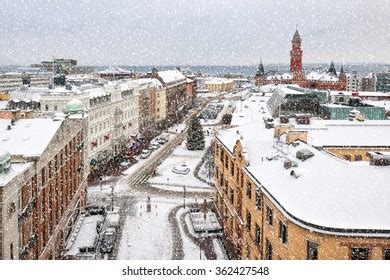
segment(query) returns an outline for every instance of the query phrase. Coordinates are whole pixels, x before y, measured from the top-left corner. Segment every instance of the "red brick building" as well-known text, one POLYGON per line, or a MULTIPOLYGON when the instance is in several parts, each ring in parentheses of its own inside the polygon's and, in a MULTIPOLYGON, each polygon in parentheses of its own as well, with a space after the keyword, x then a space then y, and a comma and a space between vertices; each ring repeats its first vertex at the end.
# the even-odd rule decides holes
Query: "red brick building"
POLYGON ((302 39, 297 29, 292 40, 292 47, 290 53, 290 69, 291 75, 289 74, 277 75, 269 76, 265 73, 263 65, 261 61, 255 76, 255 82, 258 86, 270 84, 296 84, 302 87, 307 88, 337 90, 346 90, 347 82, 347 78, 342 66, 338 75, 336 71, 333 62, 331 64, 329 70, 325 73, 312 72, 307 75, 304 74, 302 61, 303 53, 301 46, 302 39))
POLYGON ((0 238, 0 255, 0 259, 56 259, 61 257, 66 242, 72 231, 81 210, 85 205, 86 191, 86 176, 84 143, 86 135, 86 123, 84 118, 74 118, 70 117, 63 119, 26 119, 18 120, 10 127, 7 120, 0 120, 0 133, 6 137, 2 147, 7 153, 14 168, 0 172, 0 201, 0 213, 7 211, 7 215, 0 219, 0 238))

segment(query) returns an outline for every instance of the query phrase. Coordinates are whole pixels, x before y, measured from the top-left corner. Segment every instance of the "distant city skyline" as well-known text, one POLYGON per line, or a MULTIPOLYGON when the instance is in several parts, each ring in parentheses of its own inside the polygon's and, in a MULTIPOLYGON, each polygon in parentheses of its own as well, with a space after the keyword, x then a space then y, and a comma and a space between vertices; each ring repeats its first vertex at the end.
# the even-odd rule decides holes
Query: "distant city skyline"
POLYGON ((189 3, 185 0, 115 1, 70 1, 26 0, 21 3, 7 0, 2 3, 0 14, 0 31, 2 35, 2 42, 0 46, 0 65, 27 65, 51 59, 52 56, 77 59, 79 65, 257 65, 262 57, 263 64, 288 64, 292 37, 297 25, 302 38, 303 63, 329 63, 333 60, 335 64, 346 63, 390 63, 389 47, 390 43, 390 0, 358 1, 329 0, 320 2, 311 0, 293 1, 284 0, 272 1, 241 0, 236 2, 231 0, 210 1, 202 0, 189 3))

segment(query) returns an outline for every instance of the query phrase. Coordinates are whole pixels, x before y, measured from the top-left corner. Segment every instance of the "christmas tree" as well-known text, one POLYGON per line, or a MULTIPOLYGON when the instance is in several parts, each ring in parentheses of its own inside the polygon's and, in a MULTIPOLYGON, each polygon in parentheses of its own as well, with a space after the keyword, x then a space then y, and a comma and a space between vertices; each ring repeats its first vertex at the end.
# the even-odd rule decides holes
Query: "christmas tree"
POLYGON ((188 150, 203 150, 205 146, 205 142, 203 130, 199 120, 197 116, 192 116, 189 123, 189 127, 187 131, 187 141, 186 145, 188 150))

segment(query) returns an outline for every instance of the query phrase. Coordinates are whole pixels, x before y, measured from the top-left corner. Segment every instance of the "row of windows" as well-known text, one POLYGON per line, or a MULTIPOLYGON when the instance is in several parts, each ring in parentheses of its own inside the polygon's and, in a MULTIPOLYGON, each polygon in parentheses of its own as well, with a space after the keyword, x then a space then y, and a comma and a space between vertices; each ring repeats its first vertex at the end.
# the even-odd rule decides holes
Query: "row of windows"
POLYGON ((104 121, 99 124, 100 125, 91 126, 90 131, 91 135, 92 134, 100 132, 110 126, 110 119, 108 119, 104 121))
POLYGON ((70 155, 82 147, 80 147, 81 138, 80 134, 76 137, 75 137, 67 144, 65 146, 59 153, 54 156, 54 160, 49 161, 46 167, 41 168, 41 176, 42 186, 46 185, 47 180, 51 179, 53 175, 64 163, 70 156, 70 155))
MULTIPOLYGON (((354 155, 354 161, 362 161, 362 156, 360 155, 354 155)), ((352 156, 350 155, 343 155, 343 158, 349 161, 353 160, 352 159, 352 156)))
MULTIPOLYGON (((251 200, 255 198, 256 209, 262 212, 263 202, 263 194, 249 181, 246 185, 246 189, 245 193, 248 199, 251 200)), ((370 253, 370 248, 351 248, 350 257, 353 260, 362 260, 369 259, 370 253)), ((313 241, 308 240, 306 243, 307 260, 318 260, 318 243, 313 241)), ((218 181, 230 199, 230 203, 234 204, 234 188, 228 186, 227 181, 225 181, 222 173, 216 171, 218 181)), ((281 220, 279 220, 278 227, 278 238, 282 244, 288 244, 288 226, 281 220)), ((228 169, 229 165, 229 159, 227 154, 218 146, 216 150, 216 154, 219 158, 220 162, 228 169)), ((272 227, 274 226, 274 211, 268 204, 265 209, 265 219, 267 224, 272 227)), ((261 227, 256 223, 254 223, 254 241, 257 246, 261 247, 262 237, 261 227)), ((273 259, 273 247, 271 242, 267 239, 265 241, 265 250, 264 259, 273 259)), ((253 218, 251 212, 247 211, 245 216, 246 228, 250 233, 252 229, 252 220, 253 218)), ((390 249, 385 248, 383 252, 383 259, 390 260, 390 249)), ((233 176, 239 172, 234 170, 234 162, 231 160, 229 173, 233 176)), ((362 160, 361 155, 355 155, 355 160, 362 160)))
MULTIPOLYGON (((353 247, 351 250, 351 254, 350 256, 351 260, 369 260, 369 256, 370 250, 369 248, 353 247)), ((318 243, 308 240, 306 244, 307 256, 307 260, 318 260, 318 243)), ((265 259, 270 260, 273 258, 273 248, 271 242, 266 238, 265 255, 265 259)), ((280 230, 279 237, 283 243, 287 243, 287 227, 280 221, 280 230)), ((256 223, 255 241, 257 246, 261 246, 261 235, 260 228, 256 223)), ((390 260, 390 248, 383 249, 383 260, 390 260)))

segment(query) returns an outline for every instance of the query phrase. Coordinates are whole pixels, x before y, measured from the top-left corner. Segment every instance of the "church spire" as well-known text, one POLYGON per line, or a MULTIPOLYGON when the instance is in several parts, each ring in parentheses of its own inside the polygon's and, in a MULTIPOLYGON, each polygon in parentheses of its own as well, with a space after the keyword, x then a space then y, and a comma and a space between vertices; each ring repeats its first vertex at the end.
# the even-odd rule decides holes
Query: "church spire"
POLYGON ((333 61, 332 61, 330 66, 327 72, 330 74, 335 75, 333 76, 337 76, 337 74, 333 61))
POLYGON ((257 76, 264 76, 265 74, 264 65, 263 67, 262 59, 260 59, 260 63, 257 70, 256 75, 257 76))
POLYGON ((343 64, 341 64, 340 75, 344 74, 343 64))

